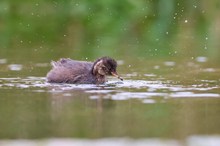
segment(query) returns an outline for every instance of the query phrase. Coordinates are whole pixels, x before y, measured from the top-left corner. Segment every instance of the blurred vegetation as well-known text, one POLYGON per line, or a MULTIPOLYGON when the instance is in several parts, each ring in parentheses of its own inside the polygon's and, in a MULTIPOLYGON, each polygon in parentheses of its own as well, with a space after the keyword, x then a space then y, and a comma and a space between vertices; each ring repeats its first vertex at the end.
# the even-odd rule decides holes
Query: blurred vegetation
POLYGON ((81 54, 81 56, 98 56, 103 54, 125 56, 125 55, 150 56, 184 56, 189 55, 190 57, 195 55, 208 54, 214 58, 219 58, 220 36, 220 17, 218 16, 220 11, 220 1, 216 0, 207 1, 203 0, 141 0, 137 1, 129 0, 120 1, 114 0, 98 0, 96 1, 86 0, 20 0, 0 0, 0 50, 1 54, 9 53, 11 49, 17 50, 31 51, 37 50, 48 56, 68 56, 75 53, 81 54))

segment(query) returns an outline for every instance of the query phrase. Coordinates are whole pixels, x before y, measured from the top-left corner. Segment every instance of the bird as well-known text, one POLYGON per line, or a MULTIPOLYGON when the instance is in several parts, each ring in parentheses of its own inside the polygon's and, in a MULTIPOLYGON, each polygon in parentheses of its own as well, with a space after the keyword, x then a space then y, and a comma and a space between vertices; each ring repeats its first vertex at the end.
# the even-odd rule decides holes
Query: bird
POLYGON ((69 58, 62 58, 58 61, 51 61, 52 68, 47 74, 46 78, 48 83, 60 83, 79 84, 104 84, 107 80, 106 81, 106 76, 110 76, 111 75, 116 77, 122 81, 124 80, 118 75, 118 74, 116 70, 117 66, 117 62, 113 59, 107 56, 99 58, 97 60, 93 62, 81 61, 73 60, 69 58))

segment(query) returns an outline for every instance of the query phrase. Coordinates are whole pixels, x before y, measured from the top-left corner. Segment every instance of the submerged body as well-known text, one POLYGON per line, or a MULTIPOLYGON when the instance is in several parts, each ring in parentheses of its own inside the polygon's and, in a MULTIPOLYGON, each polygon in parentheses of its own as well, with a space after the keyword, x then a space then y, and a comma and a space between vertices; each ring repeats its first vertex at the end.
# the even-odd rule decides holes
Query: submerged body
POLYGON ((117 77, 121 79, 122 80, 117 74, 116 70, 117 64, 115 60, 108 57, 103 57, 99 59, 98 59, 93 63, 94 62, 79 61, 68 59, 63 58, 56 62, 52 61, 52 67, 53 67, 47 75, 47 81, 51 83, 61 83, 82 84, 102 84, 106 82, 106 75, 112 75, 117 77))

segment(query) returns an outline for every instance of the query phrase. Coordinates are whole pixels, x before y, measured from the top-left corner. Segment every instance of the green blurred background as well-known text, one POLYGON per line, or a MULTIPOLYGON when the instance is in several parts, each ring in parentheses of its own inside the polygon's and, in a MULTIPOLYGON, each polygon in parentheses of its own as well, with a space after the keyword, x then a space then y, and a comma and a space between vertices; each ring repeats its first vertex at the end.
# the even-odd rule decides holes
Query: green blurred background
POLYGON ((140 0, 136 1, 132 0, 125 0, 121 1, 115 0, 97 0, 95 1, 87 0, 10 0, 0 0, 0 58, 6 58, 14 62, 47 62, 52 59, 56 59, 62 57, 67 57, 79 59, 93 59, 104 55, 113 56, 120 58, 127 59, 140 57, 145 58, 169 57, 190 59, 196 56, 204 55, 216 61, 220 61, 220 26, 220 0, 140 0))

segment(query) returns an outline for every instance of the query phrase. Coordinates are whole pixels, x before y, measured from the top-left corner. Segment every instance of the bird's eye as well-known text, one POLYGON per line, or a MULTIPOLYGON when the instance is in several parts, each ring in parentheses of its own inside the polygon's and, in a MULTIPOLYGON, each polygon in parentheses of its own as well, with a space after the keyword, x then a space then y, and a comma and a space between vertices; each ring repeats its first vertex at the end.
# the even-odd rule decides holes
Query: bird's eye
POLYGON ((102 67, 102 70, 105 71, 108 69, 106 67, 102 67))

